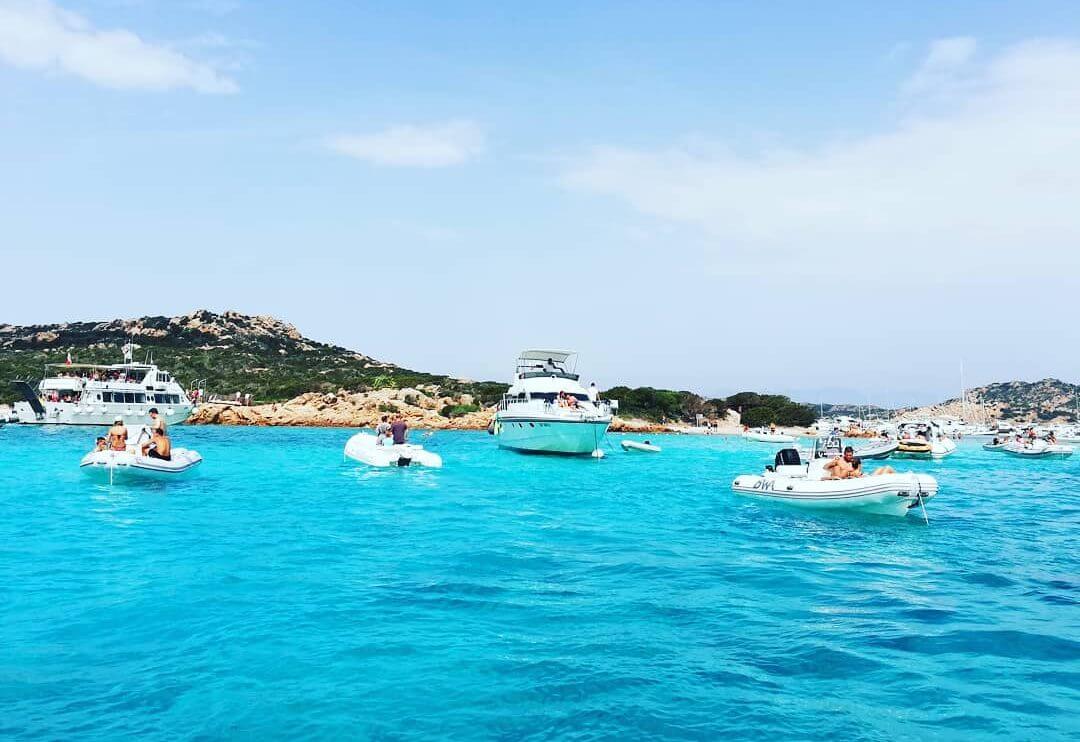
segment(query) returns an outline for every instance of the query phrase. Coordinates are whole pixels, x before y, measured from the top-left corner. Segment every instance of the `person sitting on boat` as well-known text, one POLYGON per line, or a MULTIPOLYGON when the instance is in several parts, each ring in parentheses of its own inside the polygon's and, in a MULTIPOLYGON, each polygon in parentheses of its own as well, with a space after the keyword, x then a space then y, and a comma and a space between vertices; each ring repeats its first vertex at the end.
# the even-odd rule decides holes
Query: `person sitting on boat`
POLYGON ((1056 436, 1054 432, 1050 431, 1045 440, 1050 444, 1056 444, 1057 442, 1056 436))
POLYGON ((841 457, 837 457, 825 464, 824 469, 826 473, 825 479, 833 480, 848 478, 853 471, 854 449, 850 446, 846 446, 841 457))
POLYGON ((570 409, 578 409, 578 401, 576 397, 572 394, 568 394, 565 399, 566 403, 566 407, 570 409))
POLYGON ((106 437, 100 436, 96 438, 95 447, 95 452, 103 452, 108 450, 107 442, 106 437))
POLYGON ((388 416, 383 415, 380 422, 376 428, 376 445, 383 446, 385 440, 390 436, 391 430, 391 426, 388 420, 388 416))
POLYGON ((142 455, 157 459, 166 460, 171 460, 171 443, 165 431, 158 429, 152 430, 151 440, 141 446, 142 455))
POLYGON ((123 421, 122 416, 116 416, 114 423, 108 432, 109 448, 114 451, 125 451, 127 443, 128 433, 123 421))
POLYGON ((396 417, 394 421, 390 426, 390 431, 394 445, 401 445, 407 443, 407 438, 408 426, 404 419, 403 415, 399 413, 396 417))
MULTIPOLYGON (((853 457, 852 462, 852 471, 844 478, 860 478, 864 476, 861 458, 857 457, 853 457)), ((892 474, 896 473, 895 469, 888 465, 877 468, 873 471, 870 476, 876 476, 886 474, 892 474)))

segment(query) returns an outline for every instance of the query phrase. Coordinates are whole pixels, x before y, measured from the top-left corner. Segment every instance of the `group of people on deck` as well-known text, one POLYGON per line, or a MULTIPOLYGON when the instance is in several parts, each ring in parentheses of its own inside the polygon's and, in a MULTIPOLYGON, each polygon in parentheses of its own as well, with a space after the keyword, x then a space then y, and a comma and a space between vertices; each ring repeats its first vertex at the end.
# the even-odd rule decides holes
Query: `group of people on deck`
MULTIPOLYGON (((854 456, 854 449, 848 445, 844 450, 842 456, 836 457, 827 463, 824 468, 826 473, 824 479, 831 480, 858 478, 865 476, 860 458, 854 456)), ((891 466, 882 466, 872 472, 871 476, 896 473, 891 466)))
MULTIPOLYGON (((148 413, 150 417, 150 439, 140 445, 140 452, 142 456, 163 460, 171 460, 171 442, 168 435, 165 419, 161 416, 156 408, 151 408, 148 413)), ((97 437, 95 451, 110 451, 123 452, 127 450, 128 431, 124 423, 123 417, 118 415, 105 437, 97 437)))

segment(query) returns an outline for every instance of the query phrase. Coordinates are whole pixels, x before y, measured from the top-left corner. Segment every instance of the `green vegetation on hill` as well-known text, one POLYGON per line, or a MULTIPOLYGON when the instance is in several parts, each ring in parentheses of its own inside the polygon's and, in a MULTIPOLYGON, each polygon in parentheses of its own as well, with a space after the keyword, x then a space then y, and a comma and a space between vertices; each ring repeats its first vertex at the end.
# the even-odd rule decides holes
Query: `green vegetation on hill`
POLYGON ((624 417, 636 417, 654 421, 694 421, 698 413, 712 419, 722 417, 728 409, 740 412, 744 423, 752 426, 767 425, 771 423, 787 426, 808 426, 816 420, 817 414, 813 407, 794 402, 785 396, 777 395, 764 395, 751 392, 743 392, 727 398, 707 399, 688 391, 673 391, 647 387, 631 388, 620 386, 604 391, 604 397, 620 400, 619 414, 624 417))
POLYGON ((443 395, 471 394, 480 404, 494 404, 506 389, 506 385, 492 382, 475 383, 406 369, 342 348, 303 338, 292 326, 269 317, 252 317, 231 312, 220 314, 203 311, 175 318, 149 317, 127 321, 69 323, 28 327, 0 326, 0 402, 12 402, 18 397, 8 382, 15 379, 41 379, 46 363, 63 363, 69 351, 76 363, 112 364, 122 361, 121 347, 131 339, 138 347, 134 355, 139 362, 149 355, 189 389, 197 384, 209 392, 229 398, 238 391, 251 394, 257 402, 284 401, 307 392, 365 391, 370 389, 433 386, 443 395))

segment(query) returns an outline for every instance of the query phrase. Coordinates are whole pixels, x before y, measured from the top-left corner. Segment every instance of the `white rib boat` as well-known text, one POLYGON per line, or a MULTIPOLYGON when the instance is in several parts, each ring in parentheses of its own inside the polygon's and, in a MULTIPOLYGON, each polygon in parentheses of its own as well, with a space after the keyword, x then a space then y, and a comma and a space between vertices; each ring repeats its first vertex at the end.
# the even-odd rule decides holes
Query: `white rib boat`
POLYGON ((181 448, 172 448, 169 461, 141 455, 133 445, 124 451, 93 451, 85 455, 79 465, 85 474, 107 479, 111 484, 117 480, 145 479, 154 480, 169 480, 180 477, 191 472, 202 463, 202 457, 197 451, 181 448))
POLYGON ((650 443, 648 441, 642 442, 630 440, 622 440, 620 446, 627 451, 633 451, 655 453, 662 452, 660 447, 650 443))
POLYGON ((759 442, 774 443, 790 443, 796 440, 794 436, 788 434, 772 432, 765 428, 746 430, 742 435, 746 439, 759 442))
POLYGON ((408 467, 414 465, 441 469, 443 461, 439 455, 425 449, 420 445, 406 443, 395 445, 387 439, 380 445, 375 436, 367 433, 358 433, 347 440, 343 454, 348 458, 375 467, 408 467))
POLYGON ((1035 441, 1023 442, 1012 441, 1000 447, 1001 451, 1010 455, 1023 458, 1068 458, 1074 453, 1074 447, 1070 445, 1058 444, 1053 444, 1041 439, 1036 439, 1035 441))
POLYGON ((802 508, 826 510, 851 510, 869 513, 901 516, 905 515, 913 508, 918 508, 934 497, 938 491, 937 481, 929 475, 910 473, 867 475, 858 478, 837 480, 824 479, 824 467, 829 459, 823 457, 804 463, 795 449, 785 449, 777 453, 774 466, 768 466, 763 475, 740 475, 733 481, 732 488, 736 493, 763 498, 802 508))

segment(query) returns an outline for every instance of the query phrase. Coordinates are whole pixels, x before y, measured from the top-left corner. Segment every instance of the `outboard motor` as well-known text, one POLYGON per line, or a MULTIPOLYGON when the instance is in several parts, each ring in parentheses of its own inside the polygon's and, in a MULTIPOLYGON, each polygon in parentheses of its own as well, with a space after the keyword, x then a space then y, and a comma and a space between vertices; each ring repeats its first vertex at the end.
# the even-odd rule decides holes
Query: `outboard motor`
POLYGON ((411 462, 411 458, 404 456, 400 456, 396 463, 400 467, 406 467, 410 466, 411 462))
POLYGON ((775 457, 775 467, 786 466, 797 466, 801 464, 801 459, 798 450, 794 448, 787 448, 779 451, 775 457))

